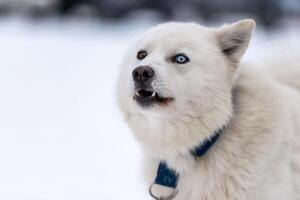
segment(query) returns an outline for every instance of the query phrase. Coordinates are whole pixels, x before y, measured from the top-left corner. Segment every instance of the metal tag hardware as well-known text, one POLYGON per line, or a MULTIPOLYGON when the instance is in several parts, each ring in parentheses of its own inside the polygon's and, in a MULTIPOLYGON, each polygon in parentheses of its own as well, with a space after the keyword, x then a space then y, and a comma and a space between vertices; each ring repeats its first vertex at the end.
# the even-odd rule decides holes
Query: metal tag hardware
POLYGON ((175 188, 173 192, 170 196, 166 197, 158 197, 153 194, 152 189, 155 184, 156 183, 152 183, 149 188, 149 192, 150 196, 156 200, 170 200, 174 199, 178 192, 175 188))

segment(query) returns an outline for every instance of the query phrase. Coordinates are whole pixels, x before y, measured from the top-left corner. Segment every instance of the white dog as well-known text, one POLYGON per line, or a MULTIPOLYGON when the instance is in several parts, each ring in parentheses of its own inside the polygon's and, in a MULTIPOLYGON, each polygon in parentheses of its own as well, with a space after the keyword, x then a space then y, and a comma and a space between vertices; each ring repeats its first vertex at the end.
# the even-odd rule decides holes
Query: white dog
POLYGON ((192 200, 300 200, 300 66, 297 62, 298 69, 287 63, 271 62, 274 67, 271 74, 262 68, 268 63, 253 65, 239 62, 247 48, 255 25, 254 20, 244 20, 231 25, 225 25, 219 28, 208 28, 192 23, 166 23, 150 29, 129 49, 122 63, 118 86, 118 101, 126 121, 143 148, 145 156, 145 175, 152 196, 157 199, 192 200))

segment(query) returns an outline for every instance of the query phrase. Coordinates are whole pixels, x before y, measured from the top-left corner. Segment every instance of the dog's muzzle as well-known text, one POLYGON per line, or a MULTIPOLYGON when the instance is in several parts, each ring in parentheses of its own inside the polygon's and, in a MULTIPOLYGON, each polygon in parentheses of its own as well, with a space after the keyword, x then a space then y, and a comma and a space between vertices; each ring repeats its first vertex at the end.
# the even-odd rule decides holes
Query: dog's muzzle
POLYGON ((168 98, 160 96, 153 88, 151 84, 155 77, 155 74, 154 69, 148 66, 140 66, 133 70, 132 75, 134 83, 135 88, 134 99, 140 106, 145 107, 149 107, 155 104, 165 105, 173 100, 173 98, 168 98))

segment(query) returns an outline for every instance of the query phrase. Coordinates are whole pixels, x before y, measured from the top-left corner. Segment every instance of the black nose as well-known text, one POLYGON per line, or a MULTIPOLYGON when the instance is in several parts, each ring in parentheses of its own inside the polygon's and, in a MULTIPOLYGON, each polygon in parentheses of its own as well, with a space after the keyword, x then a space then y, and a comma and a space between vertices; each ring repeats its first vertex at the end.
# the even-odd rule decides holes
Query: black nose
POLYGON ((141 83, 144 83, 150 80, 154 77, 154 71, 151 67, 147 66, 139 66, 141 67, 137 67, 135 70, 134 69, 132 73, 134 81, 141 83))

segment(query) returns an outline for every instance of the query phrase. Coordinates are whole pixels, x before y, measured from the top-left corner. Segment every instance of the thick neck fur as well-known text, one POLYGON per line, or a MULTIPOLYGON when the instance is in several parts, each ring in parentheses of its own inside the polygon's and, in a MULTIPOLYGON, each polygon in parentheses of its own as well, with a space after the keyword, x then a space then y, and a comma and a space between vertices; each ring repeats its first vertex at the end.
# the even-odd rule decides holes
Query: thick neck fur
POLYGON ((226 125, 231 117, 232 109, 231 96, 227 94, 228 98, 220 98, 226 101, 216 101, 210 105, 209 109, 203 110, 194 104, 190 104, 190 108, 186 107, 185 109, 191 111, 185 114, 174 112, 166 114, 167 113, 162 114, 149 111, 145 114, 141 113, 132 115, 127 119, 138 140, 142 143, 146 153, 159 160, 165 160, 173 168, 180 172, 188 170, 193 166, 195 158, 191 155, 190 150, 191 150, 209 138, 212 137, 216 130, 225 125, 226 125), (139 123, 135 123, 138 119, 139 123))

